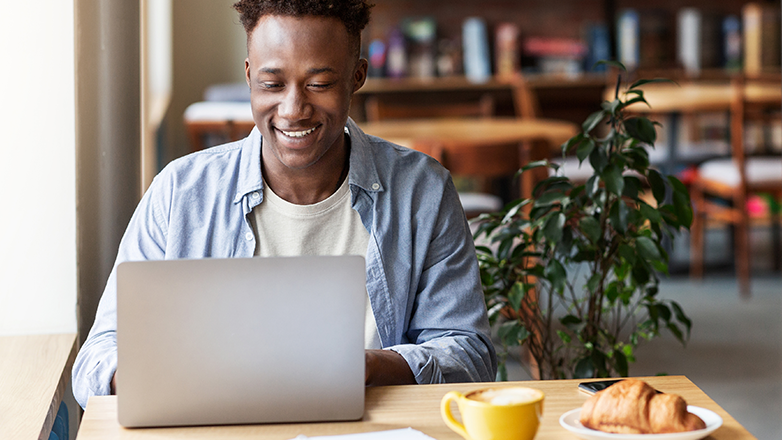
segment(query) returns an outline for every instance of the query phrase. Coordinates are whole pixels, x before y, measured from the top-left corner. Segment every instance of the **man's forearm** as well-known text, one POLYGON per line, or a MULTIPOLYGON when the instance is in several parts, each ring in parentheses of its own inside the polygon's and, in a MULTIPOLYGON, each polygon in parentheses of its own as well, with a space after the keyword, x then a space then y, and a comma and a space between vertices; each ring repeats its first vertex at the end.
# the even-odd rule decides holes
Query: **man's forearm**
POLYGON ((406 361, 400 354, 390 350, 365 350, 365 357, 366 366, 365 379, 365 385, 370 386, 416 384, 416 381, 412 371, 406 361))

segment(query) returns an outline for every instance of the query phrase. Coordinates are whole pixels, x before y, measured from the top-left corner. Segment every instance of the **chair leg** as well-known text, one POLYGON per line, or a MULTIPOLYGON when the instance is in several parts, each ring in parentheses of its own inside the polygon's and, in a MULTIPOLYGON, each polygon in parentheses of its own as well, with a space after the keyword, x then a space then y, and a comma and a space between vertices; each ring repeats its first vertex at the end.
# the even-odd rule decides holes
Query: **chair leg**
MULTIPOLYGON (((750 262, 749 239, 749 222, 748 215, 745 208, 739 210, 739 220, 735 226, 735 244, 734 255, 737 279, 739 286, 739 292, 742 298, 749 298, 751 294, 750 285, 750 262)), ((738 206, 743 207, 743 205, 738 206)))
POLYGON ((782 222, 782 214, 775 212, 771 214, 771 228, 773 256, 773 271, 779 271, 782 266, 782 247, 780 230, 782 227, 781 220, 782 222))
POLYGON ((704 242, 705 218, 703 210, 703 194, 696 185, 691 192, 691 197, 694 210, 693 221, 690 230, 690 277, 694 279, 703 279, 703 260, 704 242))

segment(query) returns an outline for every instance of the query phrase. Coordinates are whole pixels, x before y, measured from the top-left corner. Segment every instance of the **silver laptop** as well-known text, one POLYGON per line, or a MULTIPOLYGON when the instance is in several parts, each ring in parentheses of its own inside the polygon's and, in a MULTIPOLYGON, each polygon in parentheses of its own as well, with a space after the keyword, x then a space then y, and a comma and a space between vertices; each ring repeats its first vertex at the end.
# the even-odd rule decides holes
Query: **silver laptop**
POLYGON ((361 419, 364 409, 364 325, 366 298, 364 258, 356 256, 180 260, 120 263, 117 270, 118 415, 120 424, 127 427, 350 420, 361 419))

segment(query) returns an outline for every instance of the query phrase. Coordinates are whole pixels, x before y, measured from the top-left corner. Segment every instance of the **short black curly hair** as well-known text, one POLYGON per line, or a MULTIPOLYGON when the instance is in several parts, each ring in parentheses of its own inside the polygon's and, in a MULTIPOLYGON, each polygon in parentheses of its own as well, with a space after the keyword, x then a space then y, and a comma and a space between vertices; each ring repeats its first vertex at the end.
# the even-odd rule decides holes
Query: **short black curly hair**
POLYGON ((232 6, 240 13, 240 20, 247 34, 248 38, 256 26, 260 18, 266 15, 292 16, 296 17, 309 16, 320 16, 337 18, 344 24, 350 37, 356 42, 360 42, 360 34, 369 22, 370 16, 370 10, 374 5, 369 3, 365 0, 239 0, 232 6))

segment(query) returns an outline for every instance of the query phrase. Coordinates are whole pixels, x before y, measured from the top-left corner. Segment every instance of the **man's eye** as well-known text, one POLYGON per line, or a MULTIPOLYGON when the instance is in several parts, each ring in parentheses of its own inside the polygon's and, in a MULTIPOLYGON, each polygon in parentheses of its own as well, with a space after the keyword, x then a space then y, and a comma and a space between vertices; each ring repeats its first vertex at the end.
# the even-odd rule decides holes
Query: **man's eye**
POLYGON ((309 86, 312 88, 320 90, 327 89, 333 86, 334 85, 333 81, 332 83, 311 83, 309 86))
POLYGON ((278 83, 270 82, 264 82, 260 85, 265 89, 269 89, 271 90, 278 89, 282 88, 282 84, 278 83))

